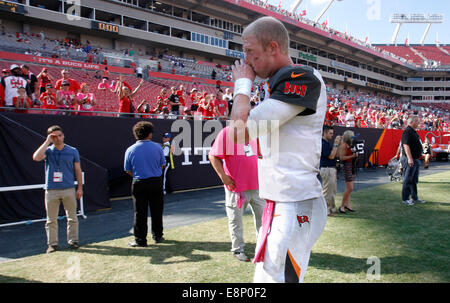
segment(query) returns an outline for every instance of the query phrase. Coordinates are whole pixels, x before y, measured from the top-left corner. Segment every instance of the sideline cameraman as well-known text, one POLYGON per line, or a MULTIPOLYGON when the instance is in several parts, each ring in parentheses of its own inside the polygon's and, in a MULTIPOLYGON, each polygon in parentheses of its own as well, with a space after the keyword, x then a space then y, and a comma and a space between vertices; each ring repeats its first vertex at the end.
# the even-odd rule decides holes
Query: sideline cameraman
POLYGON ((353 190, 354 186, 354 181, 356 177, 356 158, 359 156, 356 150, 351 148, 353 144, 354 134, 352 130, 348 130, 343 133, 342 142, 338 149, 339 157, 340 161, 344 164, 343 171, 344 177, 346 184, 345 192, 344 192, 341 205, 339 208, 339 213, 346 213, 346 210, 353 212, 354 211, 350 205, 350 195, 353 190))

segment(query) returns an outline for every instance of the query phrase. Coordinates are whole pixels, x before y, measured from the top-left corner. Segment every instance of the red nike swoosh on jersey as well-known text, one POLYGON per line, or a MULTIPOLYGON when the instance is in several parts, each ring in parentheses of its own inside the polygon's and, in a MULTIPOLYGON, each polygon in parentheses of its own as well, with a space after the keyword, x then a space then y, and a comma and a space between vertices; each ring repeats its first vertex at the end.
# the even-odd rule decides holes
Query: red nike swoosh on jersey
POLYGON ((291 74, 291 78, 296 78, 302 76, 303 75, 307 73, 295 74, 293 71, 291 74))

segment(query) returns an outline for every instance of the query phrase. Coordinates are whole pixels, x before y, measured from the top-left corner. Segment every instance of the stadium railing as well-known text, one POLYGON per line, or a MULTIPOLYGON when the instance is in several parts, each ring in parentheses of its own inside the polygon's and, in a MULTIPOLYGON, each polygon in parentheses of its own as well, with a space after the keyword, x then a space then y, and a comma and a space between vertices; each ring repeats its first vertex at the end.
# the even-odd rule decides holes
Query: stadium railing
MULTIPOLYGON (((13 186, 5 187, 0 187, 0 193, 2 192, 19 191, 37 189, 43 189, 45 188, 45 184, 38 184, 36 185, 13 186)), ((0 224, 0 227, 19 225, 23 224, 28 225, 32 224, 32 223, 45 221, 48 219, 44 218, 41 218, 43 219, 25 220, 16 222, 0 224)), ((79 201, 80 201, 80 210, 77 211, 77 216, 81 216, 84 219, 88 218, 86 217, 84 210, 84 201, 83 196, 82 196, 79 201)), ((82 183, 84 186, 85 182, 84 172, 82 172, 82 183)), ((65 218, 65 216, 61 216, 57 218, 60 220, 65 218)), ((74 181, 74 186, 78 185, 78 181, 74 181)))

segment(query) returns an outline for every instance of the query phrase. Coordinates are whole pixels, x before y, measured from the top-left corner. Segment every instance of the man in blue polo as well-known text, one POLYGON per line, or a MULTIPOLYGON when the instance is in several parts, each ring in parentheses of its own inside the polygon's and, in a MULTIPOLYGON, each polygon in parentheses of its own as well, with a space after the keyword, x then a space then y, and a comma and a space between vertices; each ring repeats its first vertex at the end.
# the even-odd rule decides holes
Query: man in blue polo
POLYGON ((133 132, 137 142, 128 148, 125 153, 124 166, 125 171, 133 178, 131 190, 134 206, 134 231, 135 241, 128 244, 132 247, 147 247, 147 236, 148 228, 147 223, 148 207, 150 207, 152 221, 151 226, 153 238, 156 243, 160 243, 164 241, 163 234, 163 206, 164 202, 162 172, 162 168, 166 163, 162 148, 159 144, 152 142, 153 126, 152 122, 141 121, 133 126, 133 132))
POLYGON ((64 143, 64 134, 61 127, 55 125, 48 128, 46 141, 36 150, 32 157, 34 161, 40 161, 45 160, 45 203, 47 215, 46 227, 47 241, 48 247, 46 252, 51 253, 56 251, 58 247, 58 214, 61 201, 62 202, 67 215, 67 240, 71 249, 75 249, 79 248, 78 233, 77 206, 77 199, 81 198, 83 194, 82 183, 82 173, 79 153, 76 148, 70 146, 64 143), (76 192, 74 186, 75 177, 78 183, 76 192))

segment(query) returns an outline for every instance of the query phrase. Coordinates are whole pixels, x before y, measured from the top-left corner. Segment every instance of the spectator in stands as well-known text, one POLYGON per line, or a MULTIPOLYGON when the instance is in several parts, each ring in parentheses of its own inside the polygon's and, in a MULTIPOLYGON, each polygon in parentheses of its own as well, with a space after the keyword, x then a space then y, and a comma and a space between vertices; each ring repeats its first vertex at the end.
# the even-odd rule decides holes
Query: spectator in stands
POLYGON ((48 69, 44 67, 37 77, 40 83, 39 84, 39 94, 41 94, 45 92, 46 90, 46 85, 53 82, 54 80, 48 72, 48 69))
POLYGON ((56 251, 58 247, 58 215, 61 201, 67 214, 67 239, 70 249, 79 249, 78 221, 77 216, 77 200, 83 196, 83 191, 82 172, 80 162, 80 158, 78 150, 64 143, 64 134, 61 127, 55 125, 50 127, 47 131, 47 137, 45 141, 33 154, 33 161, 40 161, 45 160, 45 208, 47 212, 47 217, 46 228, 48 248, 46 252, 51 253, 56 251), (76 192, 74 188, 75 178, 78 183, 76 192))
POLYGON ((332 126, 338 123, 338 117, 339 113, 334 106, 330 106, 325 116, 325 125, 332 126))
POLYGON ((179 108, 180 114, 183 114, 185 110, 186 102, 186 94, 185 89, 183 85, 180 85, 178 90, 176 92, 178 99, 180 103, 180 110, 179 108))
POLYGON ((5 77, 10 75, 10 71, 8 69, 4 69, 2 70, 2 74, 1 78, 3 79, 5 77))
POLYGON ((180 115, 180 106, 179 97, 176 92, 176 88, 175 87, 171 87, 171 93, 169 96, 168 100, 171 107, 171 114, 176 115, 176 116, 180 115))
POLYGON ((156 106, 153 110, 154 113, 162 113, 164 107, 169 108, 170 108, 170 106, 167 94, 167 90, 166 88, 162 88, 160 92, 160 93, 156 99, 156 106))
POLYGON ((197 88, 192 88, 190 92, 191 107, 190 108, 192 113, 196 112, 198 108, 198 92, 197 88))
POLYGON ((223 99, 223 90, 219 89, 213 102, 214 110, 213 108, 214 114, 214 116, 220 119, 227 119, 227 118, 229 114, 228 109, 228 102, 224 100, 223 99))
POLYGON ((26 94, 26 88, 24 87, 19 87, 17 88, 18 94, 18 96, 13 97, 13 103, 15 107, 15 112, 20 113, 28 113, 28 108, 32 107, 31 106, 31 102, 29 98, 26 94))
POLYGON ((79 82, 69 77, 69 70, 65 69, 61 70, 62 78, 56 81, 55 87, 58 91, 59 90, 62 88, 62 82, 64 81, 68 81, 69 83, 69 90, 74 93, 72 94, 76 94, 79 92, 80 88, 79 82))
POLYGON ((22 77, 27 80, 26 92, 29 99, 33 101, 34 104, 36 99, 36 97, 35 93, 38 89, 39 85, 38 83, 38 79, 35 74, 31 73, 27 65, 23 64, 21 67, 22 77))
POLYGON ((166 164, 163 151, 160 145, 152 141, 153 132, 154 128, 152 122, 141 121, 133 126, 133 132, 137 142, 128 148, 125 153, 124 162, 124 169, 133 179, 131 190, 134 207, 134 233, 135 241, 129 243, 128 245, 132 247, 147 247, 148 215, 148 209, 150 206, 152 236, 156 243, 160 243, 164 241, 163 234, 163 209, 164 199, 162 181, 162 171, 161 167, 166 164))
POLYGON ((110 85, 106 82, 109 81, 105 78, 103 78, 101 82, 98 84, 97 89, 100 90, 105 90, 110 88, 110 85))
POLYGON ((231 88, 226 88, 225 90, 225 94, 223 95, 223 99, 227 101, 231 100, 233 99, 233 95, 230 89, 231 88))
POLYGON ((345 123, 346 127, 355 127, 355 117, 353 113, 353 111, 351 108, 347 110, 346 109, 347 113, 345 117, 345 123))
POLYGON ((217 73, 215 69, 213 69, 211 75, 211 79, 215 80, 216 79, 217 73))
POLYGON ((120 76, 118 86, 119 111, 118 117, 134 117, 134 113, 135 111, 133 106, 132 101, 133 96, 137 93, 142 86, 144 82, 142 78, 138 86, 132 91, 130 90, 128 86, 124 85, 123 76, 120 76))
POLYGON ((97 79, 101 79, 102 78, 99 70, 97 70, 94 75, 94 78, 97 79))
POLYGON ((104 79, 109 80, 110 75, 109 72, 108 67, 105 66, 102 77, 104 79))
MULTIPOLYGON (((4 97, 5 99, 4 89, 3 85, 0 85, 0 107, 4 107, 4 97)), ((0 108, 0 112, 2 112, 5 110, 1 109, 0 108)))
POLYGON ((143 78, 143 68, 139 66, 137 67, 136 68, 136 77, 139 78, 143 78))
POLYGON ((8 107, 14 109, 13 98, 18 96, 18 92, 17 87, 26 87, 27 83, 25 79, 21 77, 21 71, 20 67, 16 64, 12 64, 10 67, 10 71, 11 75, 2 78, 1 83, 4 89, 4 95, 5 93, 4 102, 4 107, 8 107))
POLYGON ((256 238, 261 226, 261 222, 265 204, 265 200, 259 198, 258 166, 257 144, 255 139, 246 144, 235 144, 227 134, 230 128, 226 127, 218 134, 209 154, 209 159, 214 169, 224 185, 225 195, 225 206, 228 219, 228 224, 231 240, 231 251, 233 255, 237 260, 246 262, 250 261, 244 251, 245 244, 243 233, 243 214, 249 203, 252 210, 254 219, 254 224, 256 231, 256 238))
POLYGON ((138 118, 151 118, 150 114, 149 116, 147 113, 152 113, 152 111, 149 104, 148 103, 146 99, 143 99, 141 103, 138 106, 136 110, 136 112, 142 114, 144 114, 145 112, 148 115, 139 115, 138 118))
POLYGON ((160 62, 158 62, 158 64, 157 68, 158 72, 161 72, 162 71, 162 67, 160 62))
POLYGON ((207 94, 199 105, 199 109, 201 113, 202 117, 202 119, 206 120, 210 120, 213 119, 214 115, 214 106, 213 101, 215 97, 215 95, 213 94, 207 94))
POLYGON ((342 202, 338 212, 342 213, 346 213, 346 210, 351 211, 355 211, 351 208, 350 201, 350 195, 353 190, 354 186, 354 181, 356 177, 356 164, 354 160, 358 157, 357 152, 352 151, 351 147, 353 143, 354 133, 350 130, 348 130, 343 133, 342 141, 338 148, 339 158, 342 163, 344 163, 343 172, 346 186, 345 191, 342 198, 342 202))
POLYGON ((78 111, 82 111, 83 112, 78 112, 78 115, 83 116, 91 116, 95 115, 92 113, 88 113, 94 111, 94 107, 96 104, 96 98, 94 94, 94 93, 89 92, 89 84, 85 83, 82 83, 80 92, 76 95, 76 97, 78 105, 78 111))
POLYGON ((70 86, 70 82, 68 80, 64 80, 61 84, 61 89, 56 93, 57 98, 58 108, 64 110, 59 114, 66 115, 71 115, 71 111, 70 113, 69 110, 74 110, 75 100, 75 95, 73 91, 69 90, 70 86))
POLYGON ((42 93, 41 94, 39 99, 41 103, 41 109, 47 109, 41 113, 46 114, 56 114, 56 112, 54 111, 48 111, 50 110, 54 110, 58 108, 57 102, 57 98, 53 87, 51 83, 46 84, 46 91, 42 93))

